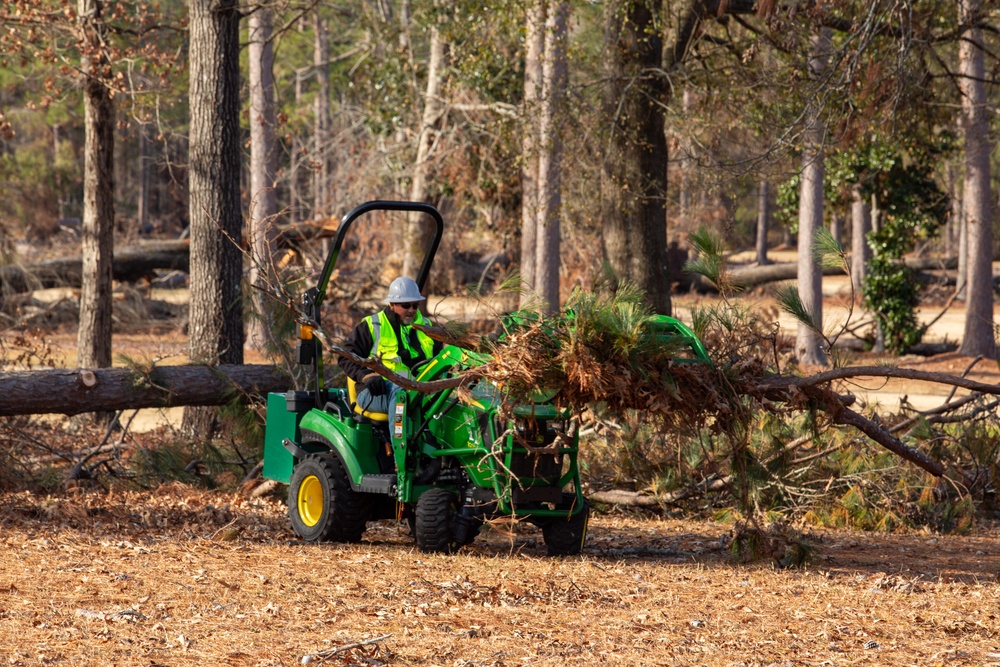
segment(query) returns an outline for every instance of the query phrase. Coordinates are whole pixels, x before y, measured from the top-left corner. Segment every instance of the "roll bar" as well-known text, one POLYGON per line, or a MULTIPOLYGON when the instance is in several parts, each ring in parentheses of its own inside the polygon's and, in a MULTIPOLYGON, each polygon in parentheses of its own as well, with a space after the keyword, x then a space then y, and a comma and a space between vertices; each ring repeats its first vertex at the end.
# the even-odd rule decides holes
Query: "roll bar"
POLYGON ((316 286, 313 306, 318 310, 325 296, 328 284, 339 256, 346 233, 354 221, 367 213, 378 210, 414 212, 430 215, 436 224, 435 234, 427 250, 415 281, 422 292, 443 233, 443 219, 439 211, 432 205, 420 202, 377 200, 361 204, 353 209, 343 217, 316 286))

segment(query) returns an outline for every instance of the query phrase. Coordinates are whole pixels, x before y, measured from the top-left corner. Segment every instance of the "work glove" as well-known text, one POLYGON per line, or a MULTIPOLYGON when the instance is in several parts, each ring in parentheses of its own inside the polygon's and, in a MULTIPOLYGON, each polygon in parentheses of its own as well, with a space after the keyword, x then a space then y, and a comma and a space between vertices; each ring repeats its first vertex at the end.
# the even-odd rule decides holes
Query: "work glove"
POLYGON ((387 393, 387 386, 385 380, 377 374, 373 373, 365 377, 364 382, 364 386, 372 397, 381 396, 387 393))

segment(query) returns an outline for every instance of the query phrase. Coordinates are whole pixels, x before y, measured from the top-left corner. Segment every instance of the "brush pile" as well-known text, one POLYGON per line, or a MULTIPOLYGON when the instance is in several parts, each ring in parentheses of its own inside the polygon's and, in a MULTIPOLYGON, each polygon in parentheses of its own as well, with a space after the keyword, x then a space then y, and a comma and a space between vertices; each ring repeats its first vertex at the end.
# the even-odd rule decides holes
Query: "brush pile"
POLYGON ((489 362, 466 370, 459 379, 427 383, 408 382, 389 377, 405 387, 431 392, 447 386, 463 386, 484 377, 503 388, 508 405, 552 400, 556 405, 578 411, 585 406, 601 405, 604 414, 623 419, 636 412, 661 431, 692 435, 704 429, 725 437, 735 453, 746 449, 755 423, 765 412, 825 412, 831 424, 851 426, 894 453, 938 477, 945 472, 941 464, 904 443, 874 421, 849 408, 854 396, 840 396, 830 386, 831 378, 784 375, 777 372, 777 331, 745 308, 733 303, 694 315, 694 333, 705 342, 712 355, 698 354, 686 337, 666 334, 656 326, 660 318, 648 311, 640 290, 622 283, 613 290, 575 291, 562 314, 542 317, 521 311, 505 317, 495 335, 474 341, 468 336, 426 331, 438 340, 489 353, 489 362))
POLYGON ((714 348, 725 356, 712 359, 700 358, 684 336, 665 334, 656 325, 657 317, 648 310, 639 291, 624 284, 612 293, 575 292, 562 314, 543 318, 517 313, 505 319, 495 340, 481 345, 493 358, 481 374, 504 388, 507 398, 514 403, 549 397, 564 408, 600 404, 608 414, 622 416, 629 411, 640 411, 666 428, 687 431, 709 427, 718 432, 750 423, 759 408, 757 388, 768 373, 760 357, 725 358, 736 351, 730 344, 714 348))

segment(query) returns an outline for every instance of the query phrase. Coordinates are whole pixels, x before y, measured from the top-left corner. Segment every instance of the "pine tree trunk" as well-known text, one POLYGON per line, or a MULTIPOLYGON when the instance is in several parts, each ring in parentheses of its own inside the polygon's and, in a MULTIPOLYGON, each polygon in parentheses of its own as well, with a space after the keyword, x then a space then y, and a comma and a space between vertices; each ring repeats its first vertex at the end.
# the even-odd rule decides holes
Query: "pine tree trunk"
MULTIPOLYGON (((193 363, 211 364, 242 364, 244 339, 240 280, 242 276, 242 222, 240 192, 239 10, 237 0, 190 0, 190 93, 189 185, 191 239, 190 304, 190 357, 193 363)), ((189 434, 207 437, 214 431, 214 410, 191 408, 185 411, 184 428, 189 434)))
POLYGON ((867 241, 867 235, 871 227, 870 210, 863 198, 859 186, 852 188, 851 273, 852 286, 856 300, 861 297, 867 270, 867 264, 870 258, 871 251, 867 241))
POLYGON ((957 222, 960 215, 960 198, 957 194, 957 187, 955 171, 955 166, 952 161, 948 161, 945 166, 944 174, 945 186, 945 190, 950 197, 951 210, 943 231, 943 239, 944 245, 943 252, 946 257, 953 257, 955 254, 955 241, 957 237, 957 222))
POLYGON ((329 165, 328 146, 331 122, 330 111, 330 87, 329 82, 330 68, 329 64, 330 56, 329 31, 327 21, 321 17, 319 8, 315 10, 314 31, 314 66, 318 84, 314 104, 315 117, 313 158, 316 164, 313 174, 313 219, 320 219, 330 214, 329 187, 329 165))
MULTIPOLYGON (((968 27, 963 33, 959 48, 960 73, 959 86, 962 92, 962 109, 965 155, 965 171, 963 205, 968 238, 968 274, 965 323, 963 339, 959 352, 964 355, 994 358, 996 354, 993 317, 992 270, 992 249, 993 241, 990 187, 990 153, 984 61, 983 32, 981 28, 968 27)), ((959 0, 959 21, 961 25, 970 25, 981 17, 983 0, 959 0)))
POLYGON ((836 241, 838 245, 842 247, 843 243, 843 219, 840 213, 835 212, 830 215, 830 228, 829 230, 832 238, 836 241))
POLYGON ((549 314, 558 312, 560 308, 559 273, 560 269, 560 242, 562 134, 567 80, 566 39, 569 4, 563 1, 555 0, 548 8, 545 30, 545 45, 542 72, 542 94, 538 136, 538 213, 536 227, 536 261, 535 278, 538 294, 549 314))
POLYGON ((82 231, 82 287, 80 301, 80 319, 77 339, 79 364, 83 368, 104 368, 112 365, 112 264, 114 223, 114 129, 115 123, 113 102, 104 83, 104 70, 108 65, 103 43, 106 30, 101 14, 103 7, 102 0, 79 0, 79 26, 85 46, 81 69, 85 77, 84 87, 85 162, 82 231))
MULTIPOLYGON (((293 222, 300 222, 306 219, 306 194, 308 190, 307 177, 302 174, 303 156, 304 149, 306 144, 298 134, 293 134, 291 141, 291 153, 289 157, 289 193, 290 213, 293 222)), ((294 82, 294 91, 295 109, 301 108, 305 73, 302 68, 295 69, 294 82)), ((302 31, 300 20, 299 25, 302 31)))
MULTIPOLYGON (((813 326, 799 322, 796 343, 796 353, 800 363, 822 365, 827 363, 826 354, 822 347, 822 273, 812 251, 817 231, 823 224, 825 156, 823 146, 824 133, 819 118, 819 110, 811 110, 805 134, 799 210, 798 257, 798 291, 804 309, 810 316, 813 326)), ((829 49, 829 35, 825 30, 814 38, 810 68, 813 79, 818 79, 825 69, 827 53, 829 49)))
POLYGON ((760 180, 758 188, 758 211, 756 237, 756 260, 758 265, 767 265, 771 263, 767 256, 768 245, 767 242, 770 220, 769 183, 765 180, 760 180))
POLYGON ((259 6, 249 16, 249 45, 248 49, 250 98, 250 188, 249 233, 251 244, 249 281, 254 290, 254 315, 248 322, 249 341, 254 347, 263 351, 273 325, 272 301, 266 297, 275 279, 272 258, 275 249, 273 219, 277 212, 277 199, 275 187, 276 167, 275 137, 276 119, 274 92, 272 33, 272 10, 267 6, 259 6))
POLYGON ((524 97, 522 114, 523 122, 521 151, 522 155, 521 178, 522 192, 521 215, 522 219, 521 236, 521 284, 520 307, 527 307, 532 300, 537 286, 535 278, 538 204, 538 103, 541 96, 542 64, 545 35, 544 29, 547 0, 533 0, 528 9, 526 19, 524 97))
POLYGON ((634 283, 644 291, 651 306, 658 313, 669 314, 671 309, 665 219, 667 148, 662 107, 667 97, 666 81, 662 76, 662 42, 655 20, 662 8, 659 0, 616 0, 607 4, 605 11, 603 125, 611 133, 606 142, 608 152, 604 160, 601 188, 601 213, 604 253, 617 277, 634 283))
MULTIPOLYGON (((678 192, 679 222, 681 228, 689 231, 690 225, 693 199, 691 189, 692 180, 691 175, 692 165, 690 140, 680 140, 679 145, 681 155, 678 164, 678 175, 679 179, 678 192)), ((692 92, 686 87, 682 94, 682 118, 687 118, 690 112, 692 103, 692 92)))
MULTIPOLYGON (((443 112, 443 104, 440 96, 444 62, 445 44, 436 25, 431 28, 430 37, 430 51, 423 111, 417 143, 417 156, 413 167, 409 200, 423 203, 427 197, 427 183, 436 125, 443 112)), ((405 233, 403 272, 406 276, 415 277, 420 266, 434 230, 426 216, 418 213, 411 213, 405 233)))
POLYGON ((151 167, 151 150, 148 130, 145 124, 139 124, 138 129, 138 141, 139 145, 138 166, 139 171, 138 178, 139 190, 137 200, 137 222, 140 232, 151 229, 150 217, 151 167))

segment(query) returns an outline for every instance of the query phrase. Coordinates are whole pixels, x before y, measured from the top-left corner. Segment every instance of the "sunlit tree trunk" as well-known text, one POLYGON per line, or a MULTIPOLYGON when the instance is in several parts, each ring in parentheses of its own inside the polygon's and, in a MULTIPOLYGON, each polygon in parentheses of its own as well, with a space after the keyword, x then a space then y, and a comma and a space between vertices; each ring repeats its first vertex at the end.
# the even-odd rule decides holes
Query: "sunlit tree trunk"
POLYGON ((102 16, 103 4, 102 0, 78 0, 79 26, 83 51, 81 69, 83 73, 85 142, 84 189, 82 223, 82 276, 78 336, 78 363, 81 368, 110 368, 112 357, 112 273, 114 218, 114 107, 105 80, 109 66, 103 44, 106 32, 102 16))
MULTIPOLYGON (((812 250, 817 230, 823 225, 824 195, 823 183, 825 155, 823 147, 824 132, 819 117, 818 108, 810 111, 810 117, 805 131, 800 196, 798 244, 798 291, 805 311, 809 314, 814 326, 799 322, 796 341, 796 353, 800 363, 811 364, 825 364, 827 360, 820 333, 823 325, 822 308, 822 269, 816 261, 812 250)), ((817 80, 824 72, 829 44, 829 36, 825 31, 814 37, 810 62, 811 76, 817 80)))
POLYGON ((562 165, 562 133, 567 80, 566 37, 569 6, 565 1, 557 0, 548 7, 545 29, 545 52, 543 60, 541 113, 539 118, 538 201, 538 214, 536 226, 536 259, 535 280, 539 296, 545 304, 547 312, 554 313, 560 309, 559 275, 560 271, 560 232, 562 165))
MULTIPOLYGON (((424 202, 427 197, 427 182, 437 123, 443 114, 444 106, 440 96, 443 73, 445 50, 445 43, 438 28, 435 24, 430 31, 430 50, 423 112, 417 142, 417 152, 412 174, 410 193, 410 201, 424 202)), ((403 274, 415 278, 433 231, 431 223, 422 214, 411 214, 406 228, 403 274)))
MULTIPOLYGON (((189 188, 191 240, 190 251, 190 358, 193 363, 215 365, 220 363, 239 364, 243 362, 244 332, 240 282, 242 275, 242 219, 240 193, 240 163, 239 8, 237 0, 190 0, 190 83, 189 188)), ((207 437, 214 431, 215 413, 211 408, 189 408, 185 410, 183 429, 191 435, 207 437)))
POLYGON ((254 316, 248 322, 249 341, 255 348, 263 349, 272 326, 272 304, 266 296, 269 286, 274 280, 272 257, 274 250, 273 218, 277 212, 277 199, 275 187, 276 170, 276 118, 274 92, 272 33, 272 11, 269 6, 261 5, 249 15, 249 44, 248 48, 250 107, 249 121, 250 129, 250 201, 249 216, 250 256, 249 281, 254 291, 254 316))
POLYGON ((758 187, 758 209, 756 239, 756 260, 758 265, 766 265, 771 263, 767 256, 767 240, 770 223, 769 183, 765 180, 760 180, 758 187))
POLYGON ((851 213, 852 219, 851 244, 851 280, 855 298, 860 298, 866 275, 867 266, 871 253, 867 240, 867 235, 871 228, 871 219, 869 206, 864 200, 859 186, 854 186, 852 190, 852 204, 851 213))
POLYGON ((830 217, 830 228, 829 230, 832 237, 837 243, 839 245, 843 246, 843 220, 842 215, 838 212, 833 212, 830 217))
POLYGON ((956 235, 958 239, 958 255, 956 279, 956 293, 958 299, 964 301, 966 297, 966 291, 968 280, 968 232, 967 221, 959 199, 959 204, 957 220, 955 222, 956 235))
POLYGON ((330 110, 330 90, 329 79, 330 45, 328 25, 317 7, 314 17, 314 71, 317 78, 317 88, 314 103, 314 139, 313 158, 314 162, 313 181, 313 218, 320 218, 329 215, 329 163, 328 146, 331 123, 330 110))
POLYGON ((959 86, 962 93, 962 110, 965 158, 965 169, 963 206, 968 242, 968 269, 965 325, 963 339, 959 352, 970 356, 981 355, 988 358, 995 358, 996 351, 993 316, 992 271, 992 250, 993 240, 990 193, 990 152, 987 102, 986 98, 983 37, 982 29, 971 25, 982 17, 982 0, 959 0, 959 23, 968 27, 964 30, 959 46, 960 73, 959 86))
POLYGON ((538 125, 536 121, 538 112, 538 102, 541 96, 542 64, 545 35, 544 29, 547 0, 533 0, 527 10, 526 23, 524 92, 522 116, 523 122, 521 150, 522 157, 521 172, 522 197, 521 210, 522 223, 521 230, 521 273, 522 287, 520 301, 522 307, 527 306, 534 294, 536 287, 535 281, 538 203, 538 125))

